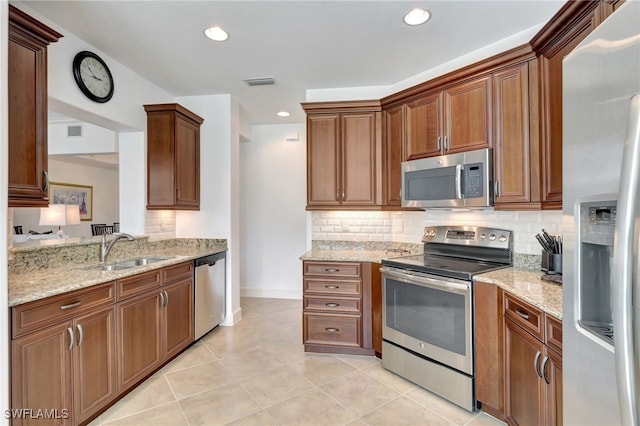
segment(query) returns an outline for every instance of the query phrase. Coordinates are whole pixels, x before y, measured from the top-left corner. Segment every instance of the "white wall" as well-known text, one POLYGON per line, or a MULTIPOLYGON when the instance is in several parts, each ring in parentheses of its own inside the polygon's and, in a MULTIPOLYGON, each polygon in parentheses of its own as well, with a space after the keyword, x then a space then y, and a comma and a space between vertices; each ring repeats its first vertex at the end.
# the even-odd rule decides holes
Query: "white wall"
MULTIPOLYGON (((87 166, 63 161, 50 157, 48 162, 50 181, 57 182, 93 186, 92 221, 84 221, 79 225, 67 226, 63 227, 65 234, 74 237, 91 237, 91 223, 103 223, 110 224, 119 221, 119 185, 118 170, 87 166)), ((38 225, 40 212, 40 208, 13 208, 13 225, 22 225, 25 234, 30 230, 41 232, 49 230, 55 227, 49 226, 42 227, 38 225)))
POLYGON ((180 104, 204 118, 200 131, 200 211, 175 211, 175 218, 176 237, 226 238, 228 242, 227 265, 227 313, 224 325, 232 325, 241 318, 240 299, 240 264, 242 260, 240 255, 239 216, 239 192, 238 188, 240 131, 239 108, 237 102, 229 95, 213 95, 207 96, 182 97, 177 99, 180 104))
POLYGON ((241 295, 255 297, 302 298, 302 278, 300 257, 306 250, 306 136, 304 124, 253 126, 251 141, 240 145, 241 171, 241 183, 240 187, 241 205, 240 217, 241 229, 241 295), (297 136, 297 141, 285 140, 297 136))

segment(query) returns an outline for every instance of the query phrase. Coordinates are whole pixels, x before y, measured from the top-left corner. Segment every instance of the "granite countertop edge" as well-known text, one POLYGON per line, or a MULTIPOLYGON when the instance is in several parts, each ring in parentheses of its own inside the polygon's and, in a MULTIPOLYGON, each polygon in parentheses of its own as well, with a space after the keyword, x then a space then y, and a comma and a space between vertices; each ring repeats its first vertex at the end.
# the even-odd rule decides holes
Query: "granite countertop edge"
POLYGON ((10 273, 8 283, 8 306, 11 307, 27 303, 104 283, 173 265, 206 256, 223 252, 227 250, 226 245, 214 247, 173 247, 156 249, 138 253, 134 256, 118 259, 110 259, 108 264, 110 264, 142 257, 162 257, 166 259, 150 264, 117 271, 102 271, 95 269, 103 264, 99 262, 90 262, 79 264, 66 264, 59 267, 20 273, 10 273))
POLYGON ((510 267, 474 276, 474 281, 496 285, 504 290, 521 299, 535 306, 543 311, 559 320, 562 320, 562 286, 556 283, 547 281, 541 279, 542 272, 534 270, 510 267))

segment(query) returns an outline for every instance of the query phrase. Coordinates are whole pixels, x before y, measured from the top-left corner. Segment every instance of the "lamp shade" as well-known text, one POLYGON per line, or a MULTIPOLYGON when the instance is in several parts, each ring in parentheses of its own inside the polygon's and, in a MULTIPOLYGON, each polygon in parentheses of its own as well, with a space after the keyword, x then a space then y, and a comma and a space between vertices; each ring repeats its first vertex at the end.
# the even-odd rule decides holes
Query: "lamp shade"
POLYGON ((81 224, 78 205, 53 204, 46 208, 41 208, 39 224, 41 226, 59 226, 81 224))

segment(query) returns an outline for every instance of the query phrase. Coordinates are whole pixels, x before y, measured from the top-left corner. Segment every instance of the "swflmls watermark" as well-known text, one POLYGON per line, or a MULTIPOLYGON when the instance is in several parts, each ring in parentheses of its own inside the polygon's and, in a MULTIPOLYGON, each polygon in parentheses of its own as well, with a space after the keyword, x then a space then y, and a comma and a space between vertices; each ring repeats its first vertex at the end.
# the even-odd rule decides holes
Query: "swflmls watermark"
POLYGON ((69 418, 70 414, 68 409, 39 409, 24 408, 20 409, 13 409, 5 410, 4 415, 6 420, 7 419, 65 419, 69 418))

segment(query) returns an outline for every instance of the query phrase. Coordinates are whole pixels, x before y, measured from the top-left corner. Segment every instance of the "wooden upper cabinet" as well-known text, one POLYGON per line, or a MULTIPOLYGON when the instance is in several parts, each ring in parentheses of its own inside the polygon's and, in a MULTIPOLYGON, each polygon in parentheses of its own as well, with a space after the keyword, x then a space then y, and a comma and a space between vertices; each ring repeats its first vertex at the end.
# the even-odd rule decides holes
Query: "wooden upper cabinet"
POLYGON ((390 108, 384 111, 384 118, 383 163, 383 186, 382 191, 383 205, 388 206, 401 206, 401 163, 403 160, 403 152, 405 133, 405 114, 406 110, 405 106, 401 105, 396 107, 390 108))
POLYGON ((442 107, 442 92, 438 91, 424 96, 407 104, 406 109, 406 128, 405 153, 404 160, 411 160, 430 157, 440 155, 442 151, 443 126, 442 119, 443 114, 442 107))
MULTIPOLYGON (((494 148, 494 166, 495 200, 496 208, 501 204, 526 203, 531 202, 531 146, 529 136, 529 90, 528 63, 522 63, 497 72, 493 74, 494 148)), ((516 208, 524 208, 521 204, 517 204, 516 208)))
POLYGON ((307 113, 307 210, 329 208, 361 208, 366 209, 381 208, 381 110, 379 102, 363 101, 343 103, 308 103, 303 105, 307 113))
POLYGON ((491 93, 491 76, 484 76, 446 89, 443 96, 445 124, 444 128, 443 153, 453 153, 491 147, 491 114, 492 110, 491 93))
POLYGON ((11 160, 8 164, 8 207, 46 207, 49 203, 48 199, 47 118, 47 45, 57 41, 62 35, 9 4, 8 53, 8 156, 11 160))
POLYGON ((483 76, 435 91, 430 92, 407 103, 405 153, 404 160, 411 160, 490 147, 491 143, 491 76, 483 76))
POLYGON ((307 146, 308 150, 307 173, 307 202, 308 206, 334 205, 338 204, 339 172, 339 114, 334 114, 307 115, 307 146))
POLYGON ((200 198, 200 127, 204 120, 192 112, 178 104, 159 104, 155 105, 144 105, 147 116, 147 209, 199 210, 200 198))
POLYGON ((543 208, 562 209, 562 61, 586 36, 590 34, 605 17, 600 8, 600 1, 569 1, 538 34, 531 42, 533 48, 539 55, 540 93, 540 117, 539 121, 541 150, 541 198, 543 208))

